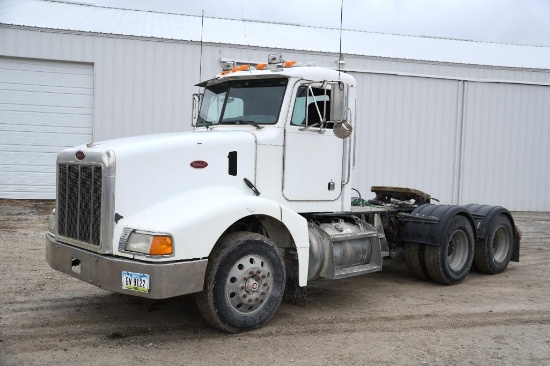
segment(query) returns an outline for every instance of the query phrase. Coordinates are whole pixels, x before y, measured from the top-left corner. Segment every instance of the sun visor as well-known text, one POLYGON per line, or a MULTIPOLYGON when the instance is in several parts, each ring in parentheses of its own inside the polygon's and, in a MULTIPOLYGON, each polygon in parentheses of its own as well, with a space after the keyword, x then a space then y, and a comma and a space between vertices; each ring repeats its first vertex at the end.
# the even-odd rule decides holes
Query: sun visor
POLYGON ((257 79, 261 79, 278 78, 285 77, 276 73, 284 70, 280 70, 269 70, 273 73, 267 74, 237 75, 226 76, 222 77, 216 77, 202 82, 194 85, 200 87, 205 87, 214 85, 231 80, 257 79))

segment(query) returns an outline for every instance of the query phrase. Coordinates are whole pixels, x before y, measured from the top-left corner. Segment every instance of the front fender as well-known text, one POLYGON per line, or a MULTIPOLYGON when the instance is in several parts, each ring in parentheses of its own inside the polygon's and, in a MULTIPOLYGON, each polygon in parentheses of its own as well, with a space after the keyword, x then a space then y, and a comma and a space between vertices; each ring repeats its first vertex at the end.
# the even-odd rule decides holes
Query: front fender
MULTIPOLYGON (((208 257, 214 245, 226 229, 241 218, 252 215, 265 215, 280 221, 287 227, 297 247, 300 267, 304 269, 307 277, 307 271, 309 247, 306 221, 303 217, 271 200, 258 197, 238 189, 222 186, 211 186, 184 192, 179 195, 171 197, 140 212, 130 215, 120 212, 121 217, 115 228, 115 237, 113 245, 113 251, 118 252, 118 241, 124 229, 129 228, 153 232, 167 233, 172 235, 174 242, 174 257, 158 259, 165 261, 198 259, 208 257)), ((128 253, 118 253, 120 255, 128 257, 128 253)))
POLYGON ((295 243, 298 257, 298 268, 299 272, 298 279, 299 286, 306 286, 307 282, 309 261, 309 239, 307 221, 304 217, 292 210, 281 205, 281 211, 282 215, 281 220, 285 225, 289 231, 295 243))

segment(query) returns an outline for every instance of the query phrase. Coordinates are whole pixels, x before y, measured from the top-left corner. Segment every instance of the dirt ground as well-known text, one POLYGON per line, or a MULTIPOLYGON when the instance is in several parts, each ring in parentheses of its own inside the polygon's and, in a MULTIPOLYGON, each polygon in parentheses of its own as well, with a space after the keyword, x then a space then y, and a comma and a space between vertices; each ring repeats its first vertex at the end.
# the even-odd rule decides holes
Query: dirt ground
POLYGON ((403 264, 387 261, 382 272, 344 280, 315 282, 308 287, 309 297, 307 307, 282 304, 272 321, 259 330, 237 335, 228 335, 209 328, 200 317, 192 295, 161 301, 152 301, 110 293, 53 270, 46 264, 44 239, 49 211, 54 202, 0 200, 0 365, 77 365, 196 364, 285 365, 292 364, 315 365, 325 364, 436 365, 535 365, 550 364, 550 213, 513 213, 517 224, 523 232, 521 262, 511 264, 504 274, 490 276, 473 271, 462 284, 450 287, 413 279, 403 264))

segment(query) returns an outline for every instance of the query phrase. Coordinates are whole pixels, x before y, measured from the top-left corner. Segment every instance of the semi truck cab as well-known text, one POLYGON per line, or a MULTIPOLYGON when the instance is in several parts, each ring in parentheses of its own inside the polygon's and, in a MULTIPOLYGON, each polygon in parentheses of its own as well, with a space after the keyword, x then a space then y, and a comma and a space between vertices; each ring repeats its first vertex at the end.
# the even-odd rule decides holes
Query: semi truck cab
POLYGON ((373 187, 373 200, 355 199, 352 205, 356 147, 355 131, 359 124, 355 106, 357 87, 355 78, 343 72, 285 61, 280 54, 269 55, 269 62, 252 66, 229 63, 219 75, 198 85, 204 92, 194 95, 193 131, 126 138, 86 144, 65 150, 58 155, 56 207, 51 215, 46 241, 47 260, 52 268, 109 291, 156 299, 196 293, 199 310, 210 325, 227 332, 237 332, 262 326, 273 316, 283 297, 291 303, 306 304, 308 282, 321 278, 338 279, 382 270, 383 257, 404 258, 414 275, 444 284, 456 284, 464 279, 473 263, 487 273, 503 272, 511 260, 519 260, 519 233, 509 212, 500 206, 471 205, 467 206, 432 205, 429 194, 409 188, 373 187))

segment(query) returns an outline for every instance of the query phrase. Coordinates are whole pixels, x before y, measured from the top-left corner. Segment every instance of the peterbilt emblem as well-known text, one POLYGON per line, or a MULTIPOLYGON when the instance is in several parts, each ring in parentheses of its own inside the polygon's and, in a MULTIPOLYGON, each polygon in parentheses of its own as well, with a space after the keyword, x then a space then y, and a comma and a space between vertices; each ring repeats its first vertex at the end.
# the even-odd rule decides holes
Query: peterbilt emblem
POLYGON ((85 154, 82 150, 78 150, 75 154, 75 158, 78 160, 83 160, 85 158, 85 154))
POLYGON ((204 161, 200 160, 196 160, 196 161, 191 162, 190 166, 196 169, 202 169, 207 167, 208 165, 208 163, 204 161))

